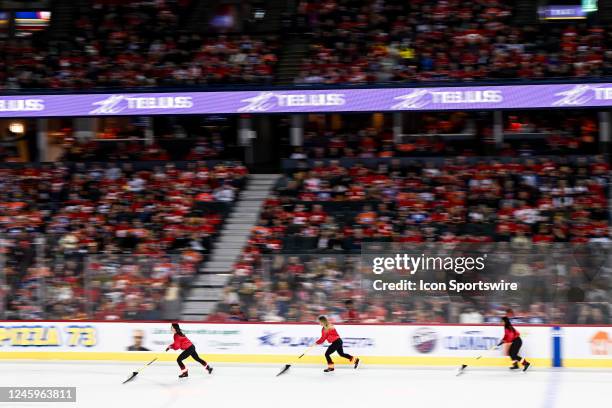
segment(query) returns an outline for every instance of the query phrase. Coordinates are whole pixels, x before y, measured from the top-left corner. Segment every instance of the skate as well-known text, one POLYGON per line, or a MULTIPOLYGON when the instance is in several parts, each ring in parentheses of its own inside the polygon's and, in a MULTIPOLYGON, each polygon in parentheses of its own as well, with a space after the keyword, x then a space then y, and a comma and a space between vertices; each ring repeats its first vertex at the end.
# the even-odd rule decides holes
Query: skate
POLYGON ((519 368, 518 364, 514 363, 516 364, 514 364, 510 367, 508 368, 511 370, 518 370, 519 368))
POLYGON ((523 372, 527 371, 527 370, 530 366, 531 364, 529 362, 525 361, 523 368, 523 372))
POLYGON ((213 368, 211 366, 207 365, 205 368, 209 374, 212 374, 213 368))
POLYGON ((354 369, 358 369, 357 368, 359 364, 360 360, 359 358, 356 358, 354 362, 354 369))
POLYGON ((322 370, 327 373, 329 372, 333 372, 334 370, 334 368, 332 367, 327 367, 329 368, 322 370))
POLYGON ((186 369, 185 371, 181 373, 178 377, 180 378, 184 378, 188 377, 188 372, 186 369))

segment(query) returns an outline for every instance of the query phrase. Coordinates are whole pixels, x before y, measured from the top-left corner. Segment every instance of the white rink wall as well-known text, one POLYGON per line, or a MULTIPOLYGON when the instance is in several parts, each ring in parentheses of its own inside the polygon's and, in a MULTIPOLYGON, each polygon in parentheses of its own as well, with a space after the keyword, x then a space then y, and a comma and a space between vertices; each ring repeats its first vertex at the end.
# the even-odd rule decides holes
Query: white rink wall
POLYGON ((561 354, 563 366, 570 367, 605 367, 612 368, 612 326, 573 326, 573 327, 560 327, 561 343, 561 354))
MULTIPOLYGON (((67 322, 4 322, 0 323, 0 359, 142 361, 148 352, 130 352, 126 349, 133 344, 134 332, 144 334, 142 345, 153 353, 160 353, 160 360, 170 361, 176 359, 176 353, 162 353, 166 346, 173 341, 168 322, 105 322, 89 321, 67 322)), ((379 365, 454 366, 481 354, 484 358, 470 361, 470 365, 491 366, 504 366, 509 363, 501 350, 486 351, 504 335, 500 325, 340 325, 336 326, 342 338, 347 352, 361 357, 364 364, 379 365)), ((321 328, 315 324, 214 324, 195 322, 184 322, 180 325, 201 354, 212 362, 253 363, 280 363, 292 360, 319 337, 321 328)), ((522 354, 540 366, 551 366, 556 361, 565 366, 584 367, 612 367, 612 327, 588 327, 516 326, 523 338, 522 354)), ((324 364, 324 346, 319 346, 299 361, 308 364, 324 364)))

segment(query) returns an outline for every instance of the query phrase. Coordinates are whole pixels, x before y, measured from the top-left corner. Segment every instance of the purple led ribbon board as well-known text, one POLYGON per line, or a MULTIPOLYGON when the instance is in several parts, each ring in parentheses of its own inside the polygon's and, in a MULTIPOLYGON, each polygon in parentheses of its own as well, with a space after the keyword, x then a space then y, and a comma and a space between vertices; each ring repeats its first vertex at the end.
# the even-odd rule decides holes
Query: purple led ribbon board
POLYGON ((548 6, 543 6, 538 8, 538 12, 540 19, 546 20, 565 19, 579 19, 586 18, 586 13, 580 5, 550 5, 548 6))
POLYGON ((480 110, 575 107, 612 107, 612 83, 575 84, 440 87, 430 88, 337 89, 329 90, 294 90, 149 93, 131 93, 0 96, 0 117, 8 118, 29 117, 71 117, 94 116, 209 114, 241 114, 332 112, 370 112, 462 110, 480 110))

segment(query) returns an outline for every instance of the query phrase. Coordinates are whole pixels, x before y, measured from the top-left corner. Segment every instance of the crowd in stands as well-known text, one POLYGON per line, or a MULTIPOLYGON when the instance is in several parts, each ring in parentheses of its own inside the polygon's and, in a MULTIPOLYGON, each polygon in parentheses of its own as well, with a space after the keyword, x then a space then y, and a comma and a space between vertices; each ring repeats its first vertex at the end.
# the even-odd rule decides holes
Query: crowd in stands
MULTIPOLYGON (((496 309, 502 310, 502 304, 478 303, 437 298, 423 298, 408 306, 360 293, 360 275, 354 259, 344 258, 340 265, 337 257, 360 253, 366 245, 376 242, 392 242, 406 245, 443 244, 502 245, 535 248, 541 245, 605 245, 610 242, 608 199, 609 165, 600 157, 581 157, 574 160, 547 157, 527 159, 493 160, 458 158, 424 162, 393 159, 369 168, 358 162, 344 166, 335 160, 319 161, 290 171, 277 187, 276 194, 268 199, 246 249, 235 266, 232 284, 226 290, 225 299, 211 319, 282 321, 309 320, 322 312, 343 316, 347 313, 342 301, 351 300, 359 307, 359 319, 367 321, 433 322, 486 321, 497 318, 496 309)), ((607 274, 599 280, 586 278, 602 267, 570 267, 567 258, 558 262, 569 269, 558 280, 553 292, 539 293, 525 288, 546 287, 545 282, 556 269, 552 263, 542 264, 542 259, 520 262, 511 257, 513 264, 508 270, 508 276, 523 281, 522 299, 510 299, 523 314, 525 321, 534 323, 568 319, 572 322, 607 322, 609 313, 605 299, 609 292, 607 274), (566 301, 572 302, 571 311, 563 308, 566 301)))
POLYGON ((359 162, 345 168, 336 160, 314 162, 311 166, 305 164, 287 177, 279 187, 277 196, 269 199, 259 227, 253 237, 266 241, 279 236, 313 238, 314 248, 334 248, 335 238, 342 238, 346 249, 352 248, 355 240, 385 238, 409 242, 434 241, 452 242, 462 237, 476 242, 487 241, 542 240, 552 242, 582 242, 608 236, 607 189, 609 166, 603 159, 582 157, 574 162, 545 158, 499 161, 470 161, 465 158, 449 159, 443 161, 407 162, 393 159, 370 168, 359 162))
POLYGON ((540 25, 516 25, 513 21, 513 2, 502 0, 447 0, 438 2, 389 0, 302 0, 299 7, 298 18, 307 31, 313 32, 310 50, 302 66, 302 71, 295 81, 299 83, 358 83, 400 81, 469 81, 483 79, 572 77, 602 76, 612 74, 612 40, 605 27, 589 24, 571 24, 564 27, 540 25))
MULTIPOLYGON (((358 255, 367 243, 504 245, 507 253, 516 248, 562 245, 605 245, 610 242, 609 165, 603 157, 568 157, 597 151, 599 129, 592 113, 569 114, 566 110, 561 117, 522 112, 506 114, 503 126, 505 145, 493 147, 496 159, 476 158, 495 144, 490 119, 480 122, 468 113, 424 114, 409 134, 397 139, 389 126, 336 130, 306 126, 303 146, 290 153, 295 161, 264 206, 211 321, 312 321, 323 312, 339 322, 495 323, 504 309, 512 306, 519 320, 529 323, 610 323, 610 267, 586 261, 519 259, 502 272, 531 289, 501 300, 479 296, 468 299, 425 295, 403 300, 387 299, 364 292, 358 255), (439 135, 468 135, 467 143, 439 135), (528 134, 538 136, 530 141, 514 137, 528 134)), ((90 162, 0 168, 0 240, 2 313, 8 319, 172 319, 179 315, 182 292, 207 256, 226 212, 247 179, 246 167, 233 163, 206 164, 203 160, 224 159, 228 148, 222 135, 211 133, 183 143, 173 136, 148 142, 143 128, 109 128, 92 141, 63 138, 65 162, 90 162), (191 161, 179 166, 173 160, 191 161)), ((396 81, 457 81, 601 77, 612 74, 612 30, 588 22, 563 25, 515 25, 514 2, 505 0, 299 0, 295 20, 309 46, 295 82, 299 84, 357 84, 396 81)), ((82 10, 64 37, 46 31, 26 38, 0 38, 0 90, 117 88, 274 83, 280 52, 291 39, 245 34, 204 34, 206 30, 193 30, 193 0, 128 1, 96 0, 87 11, 82 10)), ((9 157, 8 148, 0 146, 0 157, 9 157)))
MULTIPOLYGON (((609 322, 610 267, 598 258, 609 251, 608 164, 600 157, 557 158, 539 157, 524 159, 443 158, 433 159, 381 159, 378 164, 364 165, 357 160, 301 162, 287 173, 265 204, 258 223, 234 269, 234 274, 211 321, 312 321, 320 313, 330 314, 335 321, 356 322, 482 323, 495 321, 509 304, 524 323, 566 323, 599 324, 609 322), (497 277, 521 283, 523 290, 508 298, 477 296, 466 298, 444 295, 391 299, 365 293, 358 254, 373 242, 399 243, 411 248, 419 245, 462 244, 501 246, 489 251, 505 258, 505 266, 494 265, 486 279, 497 277), (516 257, 517 249, 531 249, 559 245, 552 257, 516 257), (604 245, 587 254, 562 257, 576 248, 604 245)), ((246 169, 241 165, 191 163, 180 169, 171 163, 157 167, 140 164, 60 164, 0 169, 0 233, 7 318, 21 319, 168 319, 178 316, 184 288, 205 259, 223 216, 221 204, 232 200, 245 181, 246 169)))
POLYGON ((208 253, 222 220, 223 215, 245 182, 247 171, 243 165, 230 163, 209 166, 204 162, 192 162, 181 168, 169 163, 164 166, 151 167, 109 163, 105 165, 61 164, 0 169, 0 232, 7 314, 9 318, 34 319, 95 317, 105 319, 144 317, 159 318, 172 304, 172 314, 166 318, 177 318, 181 291, 208 253))
POLYGON ((0 89, 123 87, 121 88, 164 86, 219 84, 269 83, 272 79, 277 57, 277 47, 275 38, 254 38, 247 35, 230 36, 213 34, 205 35, 192 32, 185 28, 193 8, 192 1, 158 1, 140 1, 116 2, 98 1, 76 18, 66 39, 50 39, 48 32, 32 38, 0 39, 0 52, 4 57, 0 65, 0 89))
MULTIPOLYGON (((469 81, 483 79, 582 77, 612 75, 612 38, 607 27, 585 22, 562 25, 516 25, 512 2, 505 0, 446 0, 433 3, 425 0, 301 0, 290 19, 309 42, 309 49, 295 83, 363 83, 397 81, 469 81)), ((44 31, 28 38, 0 39, 0 52, 5 57, 0 63, 0 88, 12 90, 34 88, 149 87, 219 84, 268 84, 274 81, 282 41, 275 37, 257 37, 245 33, 227 34, 202 34, 192 21, 195 2, 187 0, 136 1, 120 2, 98 0, 73 18, 74 23, 62 39, 44 31)))
MULTIPOLYGON (((609 324, 610 316, 609 302, 611 265, 606 261, 599 276, 591 276, 587 268, 594 266, 584 259, 581 266, 566 267, 563 260, 550 261, 541 254, 525 262, 508 263, 512 246, 493 249, 489 254, 504 259, 504 265, 495 264, 496 271, 488 270, 496 279, 518 282, 522 286, 516 295, 497 293, 493 295, 475 294, 464 296, 444 292, 440 293, 414 292, 407 296, 372 291, 356 266, 363 261, 356 257, 321 255, 306 256, 274 255, 261 271, 235 276, 231 285, 227 287, 216 313, 209 316, 209 321, 315 322, 318 315, 325 314, 340 323, 462 323, 467 324, 498 323, 506 308, 511 307, 516 313, 515 322, 526 324, 572 323, 577 324, 609 324)), ((558 248, 557 254, 569 248, 558 248)), ((602 247, 593 250, 602 253, 602 247)))

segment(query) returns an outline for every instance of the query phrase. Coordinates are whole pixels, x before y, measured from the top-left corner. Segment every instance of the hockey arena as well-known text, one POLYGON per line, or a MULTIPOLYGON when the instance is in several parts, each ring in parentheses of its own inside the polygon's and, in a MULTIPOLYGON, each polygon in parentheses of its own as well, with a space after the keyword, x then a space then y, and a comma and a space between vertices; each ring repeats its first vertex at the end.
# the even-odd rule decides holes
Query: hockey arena
POLYGON ((262 407, 604 408, 612 401, 612 39, 612 0, 0 0, 0 407, 262 407))

